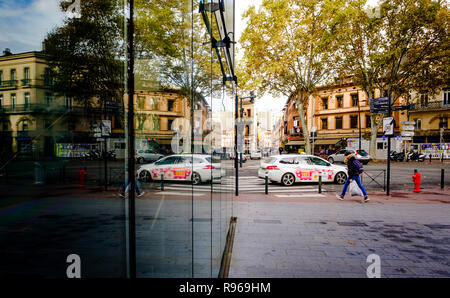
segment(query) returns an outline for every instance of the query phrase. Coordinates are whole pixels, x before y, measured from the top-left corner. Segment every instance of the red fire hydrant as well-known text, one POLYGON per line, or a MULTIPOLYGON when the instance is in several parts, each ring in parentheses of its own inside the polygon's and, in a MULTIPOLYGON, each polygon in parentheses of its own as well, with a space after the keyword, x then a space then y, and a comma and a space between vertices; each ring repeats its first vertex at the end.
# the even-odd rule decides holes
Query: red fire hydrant
POLYGON ((418 172, 416 172, 412 177, 412 179, 414 183, 415 187, 414 188, 414 192, 421 192, 420 188, 421 178, 421 174, 418 172))
POLYGON ((87 185, 85 183, 86 181, 87 172, 85 170, 80 170, 79 175, 79 181, 80 187, 83 187, 87 185))

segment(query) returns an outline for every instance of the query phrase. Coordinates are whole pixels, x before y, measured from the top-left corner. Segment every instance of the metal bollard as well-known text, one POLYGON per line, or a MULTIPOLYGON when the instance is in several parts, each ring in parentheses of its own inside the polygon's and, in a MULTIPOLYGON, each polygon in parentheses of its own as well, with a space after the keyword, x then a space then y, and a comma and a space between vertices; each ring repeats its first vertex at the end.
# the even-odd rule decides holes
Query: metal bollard
POLYGON ((268 194, 268 176, 266 173, 265 178, 265 194, 268 194))
POLYGON ((161 173, 161 191, 164 191, 164 173, 161 173))
POLYGON ((322 175, 319 175, 318 190, 319 195, 322 191, 322 175))
POLYGON ((44 172, 43 167, 40 163, 36 162, 34 164, 35 168, 34 169, 35 176, 35 180, 34 184, 36 185, 40 185, 44 184, 44 172))
POLYGON ((414 174, 417 173, 417 169, 414 169, 414 174))
POLYGON ((445 189, 444 188, 444 171, 446 170, 442 169, 441 170, 441 190, 445 189))

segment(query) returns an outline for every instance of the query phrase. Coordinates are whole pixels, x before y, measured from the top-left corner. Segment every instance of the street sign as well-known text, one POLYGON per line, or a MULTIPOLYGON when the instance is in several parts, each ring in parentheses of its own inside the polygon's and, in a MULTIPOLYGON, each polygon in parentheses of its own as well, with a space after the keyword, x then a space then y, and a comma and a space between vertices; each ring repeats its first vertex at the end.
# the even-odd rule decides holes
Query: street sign
POLYGON ((401 135, 405 137, 410 137, 414 136, 414 131, 403 131, 402 130, 401 135))
POLYGON ((414 109, 414 105, 408 105, 406 106, 393 106, 392 109, 391 107, 392 111, 403 110, 409 110, 414 109))
POLYGON ((388 136, 392 136, 394 133, 394 118, 392 117, 386 117, 384 118, 383 119, 383 129, 384 135, 388 136))
POLYGON ((404 131, 411 131, 415 130, 414 126, 408 125, 403 125, 401 129, 404 131))
POLYGON ((413 121, 403 121, 402 124, 405 125, 415 125, 415 122, 413 121))
POLYGON ((101 135, 104 136, 110 136, 111 132, 111 120, 102 120, 101 123, 101 135))

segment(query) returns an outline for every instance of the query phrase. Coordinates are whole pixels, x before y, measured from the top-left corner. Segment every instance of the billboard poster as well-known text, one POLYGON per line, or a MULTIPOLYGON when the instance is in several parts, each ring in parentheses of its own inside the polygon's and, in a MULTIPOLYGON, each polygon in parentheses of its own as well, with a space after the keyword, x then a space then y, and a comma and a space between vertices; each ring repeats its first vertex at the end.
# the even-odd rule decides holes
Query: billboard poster
POLYGON ((431 155, 432 158, 436 158, 437 159, 441 158, 442 154, 443 154, 445 159, 446 159, 450 158, 450 144, 446 143, 440 144, 442 143, 424 143, 419 145, 422 153, 426 155, 428 157, 431 155))

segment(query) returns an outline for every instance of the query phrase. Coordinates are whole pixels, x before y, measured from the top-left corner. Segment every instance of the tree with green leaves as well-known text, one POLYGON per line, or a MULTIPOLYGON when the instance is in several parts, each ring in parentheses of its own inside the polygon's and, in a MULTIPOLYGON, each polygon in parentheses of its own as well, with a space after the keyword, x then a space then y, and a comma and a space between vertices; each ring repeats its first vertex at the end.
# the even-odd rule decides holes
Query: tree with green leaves
POLYGON ((327 82, 334 74, 331 68, 334 55, 328 34, 334 17, 342 8, 343 1, 303 0, 264 0, 258 11, 252 6, 245 12, 244 17, 248 19, 247 24, 240 41, 243 52, 243 58, 240 65, 242 69, 238 71, 244 75, 241 81, 248 90, 257 89, 261 94, 269 93, 275 95, 293 96, 296 102, 305 142, 305 151, 310 154, 311 146, 306 113, 310 98, 314 95, 318 86, 327 82))
MULTIPOLYGON (((104 105, 106 101, 114 100, 122 102, 124 91, 124 57, 125 53, 124 42, 124 18, 119 0, 82 0, 80 17, 66 18, 63 25, 49 32, 44 41, 44 52, 52 71, 53 87, 54 91, 73 99, 86 107, 104 105)), ((60 7, 62 11, 66 11, 70 3, 61 0, 60 7)))
MULTIPOLYGON (((449 18, 448 7, 445 1, 435 0, 382 0, 377 8, 367 8, 365 0, 350 1, 346 9, 337 14, 334 22, 333 29, 330 33, 330 40, 333 40, 338 53, 335 68, 339 69, 341 76, 351 76, 356 84, 363 89, 370 103, 374 98, 376 89, 380 91, 383 97, 384 91, 391 91, 393 104, 400 98, 408 99, 412 90, 423 91, 434 93, 444 86, 449 84, 449 18)), ((371 117, 370 154, 375 157, 377 133, 382 123, 383 114, 372 113, 371 117)))

